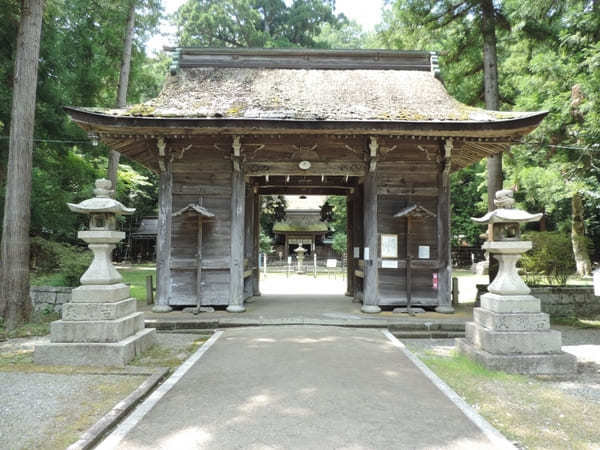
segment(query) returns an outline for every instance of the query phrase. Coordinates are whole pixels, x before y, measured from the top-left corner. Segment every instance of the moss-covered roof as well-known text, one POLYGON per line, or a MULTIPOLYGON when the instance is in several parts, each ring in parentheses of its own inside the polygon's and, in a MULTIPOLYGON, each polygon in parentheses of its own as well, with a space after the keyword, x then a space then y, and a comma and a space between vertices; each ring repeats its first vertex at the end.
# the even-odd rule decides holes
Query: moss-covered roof
POLYGON ((521 113, 489 111, 464 105, 451 97, 442 84, 431 72, 392 70, 341 70, 234 68, 191 68, 179 70, 175 76, 169 76, 159 97, 143 104, 104 112, 115 116, 154 117, 237 118, 252 119, 321 120, 444 121, 473 121, 484 122, 519 118, 521 113))
POLYGON ((313 233, 325 233, 329 230, 326 222, 320 222, 320 214, 288 214, 284 222, 277 222, 274 224, 273 231, 277 233, 295 232, 300 233, 300 232, 313 233))

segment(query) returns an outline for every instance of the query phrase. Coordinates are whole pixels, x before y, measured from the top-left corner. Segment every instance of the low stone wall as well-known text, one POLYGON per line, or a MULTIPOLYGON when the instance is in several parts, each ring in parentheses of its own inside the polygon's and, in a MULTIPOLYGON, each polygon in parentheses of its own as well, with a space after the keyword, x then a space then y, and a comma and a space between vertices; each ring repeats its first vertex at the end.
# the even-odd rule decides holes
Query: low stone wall
MULTIPOLYGON (((600 315, 600 297, 594 296, 594 291, 592 286, 569 286, 565 287, 551 286, 539 286, 537 287, 531 287, 531 295, 540 299, 542 312, 548 313, 551 317, 566 317, 593 318, 600 315)), ((480 296, 487 292, 487 285, 477 284, 477 293, 476 306, 480 306, 479 302, 480 296)))
POLYGON ((62 312, 62 305, 71 301, 71 294, 72 288, 68 287, 36 286, 32 286, 30 290, 30 295, 34 311, 49 311, 62 312))
POLYGON ((532 295, 540 299, 542 311, 547 313, 553 317, 567 317, 590 318, 600 315, 600 298, 594 295, 593 287, 581 286, 565 287, 531 287, 532 295))

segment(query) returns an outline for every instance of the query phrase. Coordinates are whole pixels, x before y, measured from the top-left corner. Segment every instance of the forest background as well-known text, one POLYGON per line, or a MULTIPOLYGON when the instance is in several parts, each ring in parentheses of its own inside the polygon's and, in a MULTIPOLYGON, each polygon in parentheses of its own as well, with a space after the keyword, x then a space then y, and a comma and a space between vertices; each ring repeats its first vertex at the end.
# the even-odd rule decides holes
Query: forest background
MULTIPOLYGON (((442 79, 451 95, 468 105, 485 106, 484 67, 485 28, 493 25, 497 48, 499 110, 549 111, 541 126, 523 142, 516 142, 503 156, 504 188, 514 188, 519 206, 531 211, 546 213, 536 231, 550 231, 572 242, 577 258, 600 259, 600 0, 540 0, 533 2, 502 0, 387 0, 380 23, 374 31, 364 32, 358 24, 335 12, 335 0, 189 0, 173 15, 166 17, 158 0, 47 0, 45 5, 38 73, 31 207, 32 265, 38 264, 44 249, 56 242, 77 245, 76 230, 83 226, 82 218, 69 212, 65 204, 91 197, 94 179, 107 175, 108 149, 89 140, 85 133, 68 119, 63 106, 114 107, 128 16, 132 4, 136 12, 127 104, 137 104, 157 95, 167 74, 169 54, 148 54, 146 47, 151 36, 157 33, 160 21, 170 21, 177 30, 178 45, 189 46, 419 49, 439 52, 442 79)), ((0 147, 0 202, 4 202, 17 29, 21 12, 21 1, 0 0, 0 147)), ((485 160, 452 175, 452 230, 455 243, 481 244, 481 229, 469 220, 487 211, 486 164, 485 160)), ((137 211, 121 225, 126 231, 136 226, 141 217, 155 213, 158 181, 153 173, 139 165, 122 157, 116 198, 137 211)))

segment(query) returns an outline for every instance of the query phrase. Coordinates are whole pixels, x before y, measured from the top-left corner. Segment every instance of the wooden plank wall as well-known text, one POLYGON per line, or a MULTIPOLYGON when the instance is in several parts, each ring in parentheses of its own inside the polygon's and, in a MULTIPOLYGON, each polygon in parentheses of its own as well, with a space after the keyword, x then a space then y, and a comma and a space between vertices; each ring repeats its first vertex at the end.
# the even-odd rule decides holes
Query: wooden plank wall
MULTIPOLYGON (((223 151, 215 149, 212 141, 204 144, 196 144, 181 157, 173 160, 173 210, 176 211, 191 203, 201 202, 206 209, 216 215, 216 221, 204 223, 202 250, 202 288, 201 305, 227 305, 229 301, 230 277, 231 209, 231 181, 232 165, 231 160, 226 159, 223 151)), ((171 274, 172 278, 170 305, 196 305, 196 268, 194 258, 197 246, 197 218, 175 217, 173 221, 171 274)))
POLYGON ((393 219, 394 214, 411 204, 419 204, 435 214, 437 210, 439 159, 439 144, 431 143, 426 145, 406 143, 397 145, 391 150, 385 150, 392 148, 391 143, 381 143, 382 151, 377 164, 378 198, 378 243, 381 250, 381 234, 394 234, 398 236, 398 268, 381 268, 381 255, 378 281, 379 293, 379 305, 399 305, 406 304, 406 289, 405 278, 407 250, 414 259, 412 275, 412 304, 430 306, 437 305, 437 291, 433 289, 433 273, 438 270, 437 221, 433 216, 422 220, 413 219, 408 239, 409 245, 407 249, 407 219, 393 219), (426 245, 430 247, 430 258, 426 260, 418 260, 418 245, 426 245))

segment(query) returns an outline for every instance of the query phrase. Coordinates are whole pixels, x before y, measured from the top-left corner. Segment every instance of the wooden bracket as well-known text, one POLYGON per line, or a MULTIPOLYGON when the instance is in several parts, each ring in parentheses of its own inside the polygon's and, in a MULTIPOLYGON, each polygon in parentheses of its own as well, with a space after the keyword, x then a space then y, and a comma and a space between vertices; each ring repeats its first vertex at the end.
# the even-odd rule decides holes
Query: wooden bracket
POLYGON ((233 170, 236 172, 240 172, 241 168, 241 159, 242 161, 241 152, 241 148, 242 146, 240 140, 240 136, 234 136, 233 143, 232 142, 233 156, 232 154, 233 170))
POLYGON ((379 145, 376 137, 371 136, 370 138, 369 147, 369 172, 374 172, 376 168, 377 160, 377 152, 379 148, 379 145))
POLYGON ((444 141, 443 151, 444 149, 444 154, 442 163, 443 165, 443 182, 442 184, 444 191, 447 191, 449 187, 449 175, 451 167, 451 159, 453 147, 453 138, 449 138, 444 141))
POLYGON ((157 141, 157 146, 159 154, 159 160, 158 158, 159 167, 161 172, 165 172, 166 170, 165 160, 166 154, 166 143, 163 137, 159 137, 157 141))

